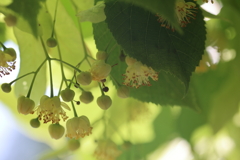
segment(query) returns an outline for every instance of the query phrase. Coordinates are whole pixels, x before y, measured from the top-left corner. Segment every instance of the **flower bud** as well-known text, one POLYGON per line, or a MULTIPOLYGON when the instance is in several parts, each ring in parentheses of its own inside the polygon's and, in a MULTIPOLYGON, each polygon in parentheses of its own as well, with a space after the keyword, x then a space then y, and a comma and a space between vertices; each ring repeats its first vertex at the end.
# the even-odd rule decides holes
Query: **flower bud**
POLYGON ((94 98, 91 92, 87 91, 83 91, 79 98, 81 102, 85 103, 86 104, 87 104, 93 101, 94 98))
POLYGON ((96 61, 92 64, 90 72, 91 72, 92 76, 92 80, 99 81, 104 80, 102 79, 106 79, 106 77, 110 74, 111 70, 111 66, 108 64, 107 64, 102 60, 98 60, 96 61))
POLYGON ((57 46, 57 40, 54 38, 52 37, 46 40, 48 41, 46 42, 48 47, 52 48, 56 46, 57 46))
POLYGON ((34 118, 36 119, 32 119, 30 122, 30 125, 34 128, 39 128, 40 124, 39 120, 37 119, 39 118, 34 118))
POLYGON ((67 89, 61 91, 61 93, 60 93, 62 98, 65 102, 69 102, 72 101, 75 95, 75 92, 69 88, 65 88, 67 89))
POLYGON ((79 140, 71 139, 68 141, 68 146, 69 150, 73 151, 78 149, 80 146, 80 144, 79 140))
POLYGON ((19 113, 21 113, 25 115, 30 114, 28 113, 32 113, 34 112, 33 110, 35 106, 35 102, 32 100, 24 96, 22 96, 18 98, 17 108, 19 113))
POLYGON ((96 55, 96 59, 99 60, 105 60, 107 57, 108 56, 106 52, 104 51, 98 51, 96 55))
POLYGON ((112 101, 110 97, 106 95, 101 95, 103 96, 98 97, 97 102, 98 105, 101 109, 106 110, 112 105, 112 101))
POLYGON ((88 118, 85 116, 81 116, 79 117, 75 117, 68 120, 66 124, 67 134, 66 132, 66 137, 78 139, 81 137, 82 138, 86 136, 89 136, 92 132, 92 127, 90 126, 90 122, 88 118))
POLYGON ((15 61, 16 59, 16 51, 12 48, 8 48, 4 50, 4 54, 5 53, 11 56, 11 59, 8 61, 15 61))
POLYGON ((90 84, 92 80, 92 77, 90 72, 81 72, 77 77, 77 82, 80 84, 85 86, 90 84))
POLYGON ((4 18, 4 20, 7 25, 7 26, 11 27, 16 25, 17 21, 17 20, 16 16, 9 14, 10 15, 6 15, 4 18))
POLYGON ((6 93, 12 92, 11 91, 11 85, 8 83, 3 83, 1 86, 2 91, 6 93))
POLYGON ((59 139, 64 135, 65 129, 63 126, 57 123, 58 124, 51 124, 48 129, 51 137, 54 139, 57 139, 55 140, 59 139))
POLYGON ((136 61, 137 63, 137 60, 128 56, 126 56, 125 61, 128 66, 130 66, 134 64, 136 61))
POLYGON ((130 92, 128 87, 124 86, 122 86, 118 88, 117 91, 117 95, 121 98, 125 98, 129 97, 129 92, 130 92))

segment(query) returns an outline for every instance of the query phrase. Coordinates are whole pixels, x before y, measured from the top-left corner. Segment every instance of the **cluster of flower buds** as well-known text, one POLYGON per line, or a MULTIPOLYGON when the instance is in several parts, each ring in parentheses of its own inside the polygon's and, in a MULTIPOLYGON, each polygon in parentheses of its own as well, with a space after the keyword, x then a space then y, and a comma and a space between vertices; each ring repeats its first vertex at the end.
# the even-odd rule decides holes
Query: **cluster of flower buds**
MULTIPOLYGON (((85 86, 90 85, 92 81, 95 81, 101 84, 102 84, 102 88, 101 88, 103 92, 108 92, 109 88, 105 85, 106 79, 109 75, 112 69, 112 66, 106 63, 105 61, 107 58, 107 53, 103 51, 98 51, 96 55, 97 60, 92 64, 90 70, 88 71, 83 71, 76 76, 76 79, 77 83, 83 86, 85 86)), ((97 98, 97 103, 100 108, 104 110, 106 110, 112 105, 112 101, 110 97, 104 94, 97 98)), ((94 98, 91 92, 89 91, 82 91, 82 93, 79 98, 81 102, 87 104, 93 101, 94 98)))
MULTIPOLYGON (((32 114, 36 114, 37 118, 31 120, 30 125, 34 128, 39 128, 41 120, 44 124, 50 123, 48 130, 50 135, 53 139, 57 139, 61 138, 64 134, 66 129, 65 136, 71 139, 77 139, 82 138, 91 134, 92 130, 89 119, 85 116, 77 116, 77 114, 74 105, 72 104, 75 117, 68 119, 69 117, 67 115, 66 110, 70 111, 70 108, 66 102, 75 102, 79 105, 81 103, 89 104, 95 99, 91 91, 87 91, 82 88, 89 85, 94 81, 100 84, 101 92, 102 93, 96 100, 98 106, 103 110, 107 110, 112 105, 112 101, 111 97, 105 94, 109 89, 105 84, 107 78, 112 70, 112 66, 105 62, 107 58, 107 53, 103 51, 98 51, 96 57, 98 58, 92 64, 88 71, 79 71, 77 75, 74 72, 74 76, 76 81, 75 87, 80 88, 81 92, 78 102, 74 100, 75 95, 75 91, 69 87, 72 85, 67 85, 67 88, 61 89, 58 96, 54 96, 51 92, 51 96, 43 95, 40 99, 39 105, 35 105, 35 103, 30 97, 30 93, 26 96, 20 96, 18 99, 17 106, 18 112, 25 115, 32 114), (66 121, 66 127, 63 127, 60 123, 62 121, 66 121), (64 101, 63 103, 61 99, 64 101)), ((117 90, 117 95, 121 98, 125 98, 129 97, 130 92, 129 87, 134 87, 138 88, 142 85, 150 86, 149 77, 150 77, 154 80, 158 80, 158 73, 154 71, 151 67, 148 67, 135 59, 125 55, 125 60, 127 65, 128 65, 126 73, 124 74, 125 80, 123 85, 118 85, 117 90)), ((16 54, 14 50, 10 49, 6 49, 0 52, 0 59, 2 55, 2 58, 0 64, 6 67, 9 61, 14 61, 16 58, 16 54)), ((1 87, 3 91, 7 93, 11 91, 11 83, 4 83, 1 87)), ((47 41, 47 45, 50 47, 54 47, 57 45, 57 41, 53 38, 49 38, 47 41)), ((70 149, 73 150, 77 149, 80 145, 79 141, 75 143, 70 145, 70 149)), ((101 146, 104 145, 114 148, 112 142, 108 141, 100 144, 101 146)), ((98 150, 95 154, 99 155, 98 150)), ((71 83, 75 83, 72 80, 71 83)), ((110 157, 114 157, 111 154, 110 157)))

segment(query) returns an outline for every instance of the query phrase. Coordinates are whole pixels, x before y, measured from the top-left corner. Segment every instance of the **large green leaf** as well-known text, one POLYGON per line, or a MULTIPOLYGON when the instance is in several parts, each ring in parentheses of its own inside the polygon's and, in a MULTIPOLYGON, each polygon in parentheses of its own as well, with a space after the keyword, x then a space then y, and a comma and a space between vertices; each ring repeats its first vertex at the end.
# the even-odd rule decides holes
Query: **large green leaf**
MULTIPOLYGON (((39 40, 38 40, 32 35, 28 33, 22 31, 17 28, 14 28, 14 33, 16 37, 20 50, 20 60, 21 58, 20 65, 20 71, 18 77, 23 75, 29 72, 35 71, 37 69, 44 59, 45 55, 43 49, 39 40)), ((39 101, 42 95, 44 95, 46 88, 46 66, 44 65, 38 74, 36 78, 30 98, 34 100, 37 104, 39 101)), ((15 93, 17 97, 24 95, 26 96, 28 92, 30 85, 32 81, 32 75, 23 78, 17 81, 15 85, 15 93)), ((15 62, 18 63, 20 62, 15 62)))
MULTIPOLYGON (((174 16, 175 10, 174 12, 175 5, 175 1, 177 0, 167 0, 169 1, 163 0, 119 0, 121 1, 129 3, 133 3, 133 4, 141 7, 147 10, 152 12, 153 13, 160 13, 158 14, 162 15, 171 22, 171 24, 175 27, 180 31, 181 30, 178 23, 175 14, 174 16)), ((111 1, 117 1, 115 0, 106 0, 106 2, 111 1)))
POLYGON ((196 13, 196 19, 191 21, 192 22, 183 28, 183 35, 161 26, 157 19, 156 15, 132 4, 117 1, 115 2, 108 2, 105 7, 106 21, 110 30, 118 43, 128 55, 135 58, 148 66, 150 66, 157 71, 164 71, 173 75, 180 79, 184 84, 187 89, 188 87, 190 77, 201 59, 204 52, 206 33, 202 14, 200 10, 196 13))
POLYGON ((13 2, 9 5, 7 7, 16 13, 20 16, 24 18, 30 25, 32 30, 33 35, 36 37, 37 37, 37 16, 41 7, 40 2, 44 2, 46 0, 13 0, 13 2))
MULTIPOLYGON (((156 104, 167 105, 176 105, 189 107, 199 111, 199 107, 196 101, 196 99, 193 91, 190 87, 188 94, 183 98, 184 92, 184 87, 181 82, 171 75, 163 72, 160 72, 158 81, 151 81, 152 86, 143 86, 137 89, 133 88, 130 88, 131 92, 130 96, 144 102, 152 102, 156 104)), ((112 76, 118 83, 123 84, 123 78, 122 74, 126 72, 126 63, 119 60, 119 56, 121 52, 121 47, 119 46, 109 30, 105 21, 97 24, 93 24, 94 32, 94 36, 97 48, 100 50, 107 50, 109 56, 107 62, 112 65, 117 63, 119 65, 113 66, 111 74, 112 76)))
POLYGON ((192 85, 194 89, 199 102, 202 107, 203 111, 203 116, 207 116, 206 118, 211 125, 214 131, 216 132, 224 126, 226 122, 230 120, 234 114, 238 111, 238 107, 240 94, 239 79, 240 79, 239 68, 239 57, 233 61, 226 63, 222 63, 218 64, 217 69, 213 71, 209 71, 209 72, 198 75, 197 74, 192 77, 192 85))

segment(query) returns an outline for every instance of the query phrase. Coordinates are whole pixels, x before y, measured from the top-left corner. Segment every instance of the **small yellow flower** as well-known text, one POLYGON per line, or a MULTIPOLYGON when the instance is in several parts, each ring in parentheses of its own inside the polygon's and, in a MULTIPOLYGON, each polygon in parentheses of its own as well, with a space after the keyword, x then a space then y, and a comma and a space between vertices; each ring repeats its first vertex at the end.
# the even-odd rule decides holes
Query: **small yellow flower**
POLYGON ((124 80, 123 84, 127 86, 139 88, 141 86, 151 86, 150 82, 149 81, 149 77, 150 77, 155 81, 159 80, 158 79, 158 73, 152 69, 152 68, 145 65, 144 65, 140 62, 135 59, 128 56, 127 56, 125 60, 128 65, 127 69, 125 74, 123 74, 124 78, 124 80))
POLYGON ((60 121, 60 116, 64 121, 68 118, 65 111, 64 111, 62 107, 63 107, 68 110, 70 110, 69 106, 65 103, 60 101, 60 98, 58 96, 52 97, 51 98, 45 95, 43 96, 42 96, 40 100, 40 104, 36 110, 36 111, 39 116, 39 120, 42 120, 43 118, 44 123, 46 123, 52 121, 52 123, 56 123, 60 121))
POLYGON ((107 78, 108 74, 109 75, 111 71, 111 67, 108 63, 107 65, 104 60, 96 60, 92 65, 90 71, 92 76, 92 80, 99 81, 100 81, 107 78))
POLYGON ((9 75, 11 71, 15 69, 15 62, 12 56, 11 55, 4 52, 0 50, 0 77, 1 77, 5 75, 9 75))
MULTIPOLYGON (((177 18, 178 22, 179 23, 181 27, 186 27, 187 24, 190 23, 190 19, 195 19, 196 13, 195 15, 196 11, 195 10, 197 9, 196 4, 192 2, 185 2, 185 0, 176 0, 175 10, 175 14, 177 18)), ((172 29, 174 32, 174 29, 168 21, 168 20, 161 16, 162 15, 157 14, 158 20, 161 24, 162 27, 166 27, 168 29, 172 29)))
POLYGON ((92 128, 90 125, 90 123, 89 119, 85 116, 81 116, 79 117, 75 117, 68 120, 66 124, 67 134, 66 132, 66 137, 68 137, 72 139, 73 138, 77 139, 85 137, 87 134, 87 136, 91 134, 92 128))
POLYGON ((96 149, 95 148, 94 156, 95 156, 97 160, 115 160, 121 153, 122 152, 118 149, 116 144, 110 140, 102 140, 98 142, 98 145, 96 149))

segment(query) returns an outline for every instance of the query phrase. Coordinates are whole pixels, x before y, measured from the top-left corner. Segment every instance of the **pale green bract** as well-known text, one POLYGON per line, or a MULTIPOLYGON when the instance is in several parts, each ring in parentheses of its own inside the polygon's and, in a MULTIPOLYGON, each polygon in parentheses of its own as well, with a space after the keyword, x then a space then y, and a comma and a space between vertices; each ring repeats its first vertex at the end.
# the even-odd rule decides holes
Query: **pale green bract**
POLYGON ((79 18, 80 22, 90 21, 90 22, 94 23, 98 23, 104 21, 106 18, 106 16, 104 12, 105 5, 104 3, 100 3, 91 8, 90 9, 79 12, 77 15, 79 18))

